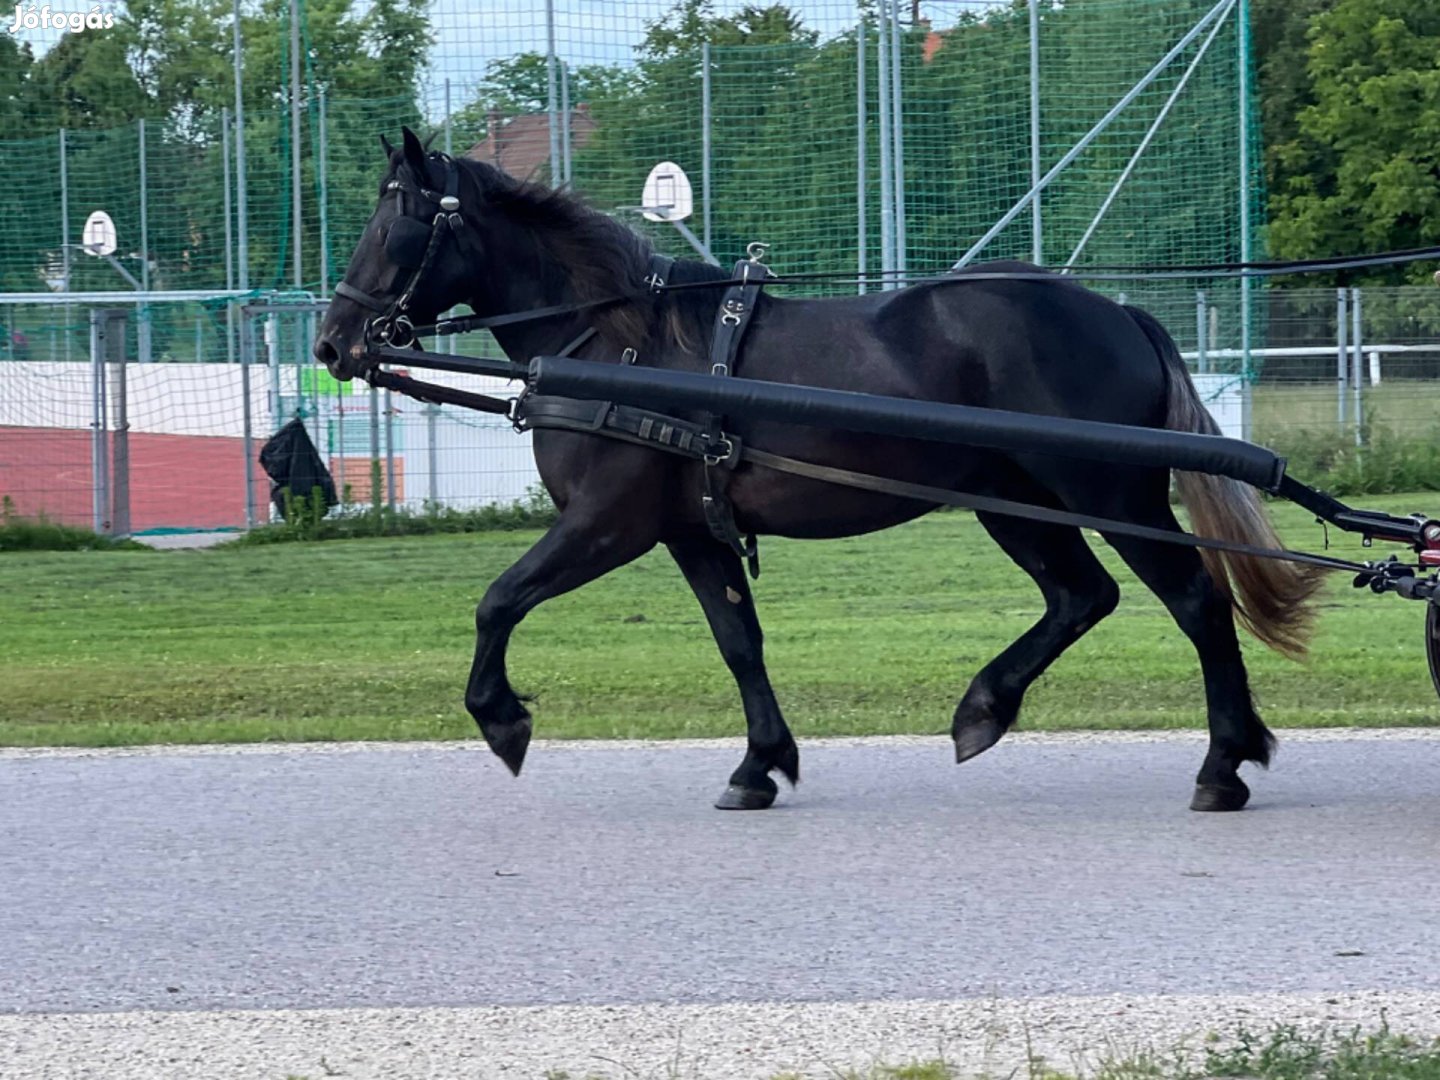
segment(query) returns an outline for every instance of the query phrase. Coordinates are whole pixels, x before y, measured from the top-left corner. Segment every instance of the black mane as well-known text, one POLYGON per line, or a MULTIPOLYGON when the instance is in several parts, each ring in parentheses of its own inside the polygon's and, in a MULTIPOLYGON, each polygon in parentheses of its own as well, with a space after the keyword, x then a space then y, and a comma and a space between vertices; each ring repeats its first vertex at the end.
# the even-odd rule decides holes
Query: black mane
MULTIPOLYGON (((649 240, 625 224, 590 206, 582 197, 564 189, 552 189, 541 184, 517 180, 485 163, 458 157, 463 178, 476 186, 481 204, 494 209, 531 234, 545 250, 549 264, 579 302, 621 294, 650 299, 644 280, 655 247, 649 240)), ((671 338, 688 347, 701 340, 719 302, 719 290, 694 290, 670 294, 660 303, 671 338)), ((595 316, 595 321, 620 340, 639 341, 648 338, 650 315, 657 307, 654 303, 617 305, 595 316)), ((728 278, 728 274, 696 259, 677 260, 669 276, 672 284, 728 278)))

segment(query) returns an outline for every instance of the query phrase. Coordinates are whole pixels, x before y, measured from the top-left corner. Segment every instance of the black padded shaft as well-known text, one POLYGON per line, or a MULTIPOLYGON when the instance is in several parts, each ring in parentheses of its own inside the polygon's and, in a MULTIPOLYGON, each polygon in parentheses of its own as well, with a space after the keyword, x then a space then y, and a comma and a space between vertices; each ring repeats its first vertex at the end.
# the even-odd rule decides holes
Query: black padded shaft
POLYGON ((694 373, 665 371, 546 356, 532 359, 530 381, 534 392, 598 400, 612 400, 663 411, 704 410, 740 417, 960 444, 999 450, 1074 456, 1110 463, 1166 467, 1230 477, 1274 493, 1284 478, 1285 460, 1263 447, 1228 438, 947 404, 694 373))

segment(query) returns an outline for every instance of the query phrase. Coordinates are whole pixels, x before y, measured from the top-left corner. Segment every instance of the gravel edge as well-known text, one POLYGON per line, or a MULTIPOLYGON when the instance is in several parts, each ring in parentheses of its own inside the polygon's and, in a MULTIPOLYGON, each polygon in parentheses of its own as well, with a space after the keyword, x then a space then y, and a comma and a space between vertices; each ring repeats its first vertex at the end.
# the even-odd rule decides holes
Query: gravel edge
MULTIPOLYGON (((0 747, 0 761, 39 758, 100 758, 142 756, 193 756, 444 752, 459 753, 489 752, 485 742, 479 738, 449 741, 378 741, 205 744, 162 744, 118 747, 0 747)), ((1202 743, 1209 737, 1203 729, 1176 730, 1041 732, 1015 732, 1006 736, 1006 742, 1024 745, 1061 745, 1202 743)), ((744 750, 744 736, 702 739, 612 740, 590 739, 563 740, 535 739, 530 746, 549 752, 577 752, 647 750, 744 750)), ((1440 727, 1324 728, 1279 728, 1274 732, 1281 743, 1348 742, 1440 741, 1440 727)), ((950 746, 949 736, 881 735, 845 737, 839 736, 801 738, 801 746, 950 746)))
POLYGON ((1083 1076, 1108 1059, 1199 1050, 1211 1032, 1223 1037, 1241 1028, 1262 1033, 1281 1023, 1305 1031, 1389 1028, 1416 1037, 1440 1037, 1440 993, 1378 992, 1209 996, 1123 996, 897 1002, 378 1009, 247 1012, 139 1012, 0 1016, 0 1054, 7 1080, 162 1080, 254 1080, 264 1078, 344 1076, 350 1080, 543 1077, 563 1070, 576 1079, 765 1080, 783 1072, 833 1080, 840 1071, 943 1058, 969 1076, 1028 1076, 1032 1053, 1058 1069, 1083 1076))

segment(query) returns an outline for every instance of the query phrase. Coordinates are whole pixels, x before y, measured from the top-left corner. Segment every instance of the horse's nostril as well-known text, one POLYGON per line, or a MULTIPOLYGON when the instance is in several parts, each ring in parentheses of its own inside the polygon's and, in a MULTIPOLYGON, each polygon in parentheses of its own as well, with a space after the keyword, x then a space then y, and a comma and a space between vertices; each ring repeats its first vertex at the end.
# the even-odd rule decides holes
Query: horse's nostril
POLYGON ((315 358, 318 362, 333 370, 340 359, 339 352, 331 341, 326 337, 320 337, 316 341, 312 351, 315 358))

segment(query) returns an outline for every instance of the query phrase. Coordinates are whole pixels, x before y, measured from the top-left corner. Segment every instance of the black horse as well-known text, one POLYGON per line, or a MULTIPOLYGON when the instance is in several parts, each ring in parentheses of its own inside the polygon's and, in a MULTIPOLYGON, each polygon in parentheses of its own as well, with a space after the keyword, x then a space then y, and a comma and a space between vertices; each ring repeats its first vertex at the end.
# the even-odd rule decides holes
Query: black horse
MULTIPOLYGON (((412 287, 409 314, 420 324, 461 303, 483 317, 622 295, 625 302, 497 328, 494 335, 512 360, 556 352, 590 326, 597 332, 576 355, 614 364, 631 348, 642 366, 702 372, 721 289, 653 293, 644 282, 652 249, 642 237, 569 194, 514 180, 488 165, 431 154, 408 129, 401 150, 391 150, 379 200, 317 339, 314 355, 342 380, 364 373, 366 322, 412 287), (447 182, 463 223, 434 241, 418 289, 411 273, 415 261, 386 250, 390 235, 428 233, 447 182)), ((963 272, 943 281, 837 300, 761 298, 740 354, 738 374, 756 379, 1193 432, 1216 433, 1170 337, 1148 313, 1112 302, 1059 275, 1047 280, 967 280, 963 272)), ((701 509, 700 463, 592 434, 538 429, 533 447, 540 474, 561 515, 532 549, 492 584, 476 610, 477 644, 464 702, 493 750, 518 774, 531 736, 531 717, 508 681, 504 657, 511 632, 532 608, 665 545, 694 591, 739 688, 747 721, 748 750, 717 805, 723 808, 767 808, 777 793, 771 770, 798 781, 798 751, 767 678, 761 630, 740 558, 710 532, 701 509)), ((1200 654, 1211 738, 1191 807, 1198 810, 1237 810, 1250 795, 1237 770, 1243 761, 1267 764, 1274 740, 1254 709, 1235 629, 1236 618, 1266 643, 1290 655, 1303 652, 1315 575, 1290 564, 1227 556, 1114 534, 1105 538, 1163 603, 1200 654)), ((1002 453, 730 418, 727 424, 747 445, 814 462, 1163 528, 1179 528, 1169 505, 1169 469, 1107 466, 1042 454, 1002 453)), ((1120 592, 1077 529, 979 513, 984 529, 1043 592, 1045 615, 976 675, 954 712, 952 731, 958 762, 989 749, 1015 723, 1026 689, 1064 650, 1116 607, 1120 592)), ((929 512, 934 505, 741 465, 728 488, 742 530, 799 538, 834 538, 891 527, 929 512)), ((1181 473, 1177 483, 1199 533, 1274 547, 1275 537, 1255 491, 1235 481, 1181 473)), ((669 274, 671 285, 728 276, 701 262, 678 262, 669 274)), ((984 269, 1036 272, 1026 263, 998 263, 984 269)))

